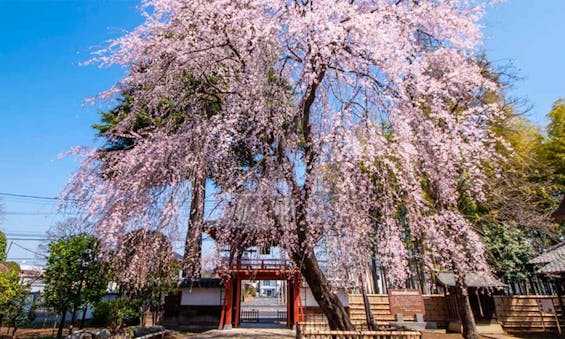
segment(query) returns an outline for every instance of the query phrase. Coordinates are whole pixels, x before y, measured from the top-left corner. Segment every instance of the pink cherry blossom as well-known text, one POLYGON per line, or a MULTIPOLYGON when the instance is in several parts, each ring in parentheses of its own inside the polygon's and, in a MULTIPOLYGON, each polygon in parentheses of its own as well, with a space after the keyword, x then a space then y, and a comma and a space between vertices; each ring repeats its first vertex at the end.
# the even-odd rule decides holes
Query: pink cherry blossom
POLYGON ((401 285, 407 276, 407 239, 420 241, 429 270, 436 263, 457 271, 486 269, 482 245, 472 225, 456 207, 461 193, 478 200, 485 198, 485 164, 495 157, 493 136, 489 135, 488 123, 497 118, 498 108, 475 99, 478 94, 497 89, 473 59, 481 40, 479 21, 486 5, 482 1, 410 0, 305 1, 149 0, 142 3, 146 22, 98 52, 91 62, 106 66, 118 64, 128 68, 130 72, 105 94, 111 96, 125 89, 132 91, 132 112, 149 112, 153 121, 166 121, 172 108, 163 106, 164 99, 186 116, 181 125, 164 123, 155 129, 132 133, 133 113, 120 122, 110 135, 131 137, 136 143, 131 149, 107 154, 90 153, 68 187, 67 196, 78 199, 95 222, 106 246, 114 246, 121 236, 133 229, 147 228, 173 236, 185 222, 191 179, 204 167, 219 191, 214 196, 222 210, 216 224, 221 230, 218 241, 224 246, 242 233, 260 244, 278 244, 292 259, 315 250, 328 262, 328 273, 336 283, 344 283, 364 269, 375 246, 393 284, 401 285), (221 108, 213 114, 206 114, 205 92, 221 99, 221 108), (243 164, 235 145, 251 154, 252 162, 243 164), (198 91, 187 93, 187 75, 199 83, 198 91))

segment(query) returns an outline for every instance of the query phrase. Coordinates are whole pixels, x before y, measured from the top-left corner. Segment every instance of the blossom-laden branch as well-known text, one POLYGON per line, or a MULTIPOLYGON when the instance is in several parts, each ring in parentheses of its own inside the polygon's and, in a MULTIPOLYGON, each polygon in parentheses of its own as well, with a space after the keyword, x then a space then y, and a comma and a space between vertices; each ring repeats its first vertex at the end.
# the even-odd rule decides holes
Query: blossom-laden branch
POLYGON ((357 277, 375 243, 392 282, 399 285, 406 277, 406 238, 415 239, 423 245, 426 263, 438 262, 454 270, 485 269, 482 246, 469 221, 456 209, 459 193, 479 200, 484 199, 485 177, 484 164, 495 157, 489 122, 497 119, 497 107, 472 99, 484 91, 496 90, 496 85, 484 76, 472 56, 481 40, 479 21, 485 5, 474 1, 395 1, 383 0, 294 2, 252 1, 190 1, 152 0, 144 2, 146 22, 135 30, 112 42, 92 62, 130 66, 130 72, 118 84, 131 98, 129 110, 108 134, 130 137, 134 146, 117 152, 94 152, 88 157, 68 188, 68 195, 83 202, 109 247, 130 229, 150 226, 173 236, 189 197, 190 183, 203 162, 219 191, 217 197, 227 206, 218 221, 223 231, 218 240, 226 244, 236 231, 269 244, 275 238, 284 251, 296 258, 323 242, 331 274, 357 277), (149 121, 142 131, 134 127, 140 114, 149 121), (241 218, 239 206, 252 206, 253 213, 241 218))

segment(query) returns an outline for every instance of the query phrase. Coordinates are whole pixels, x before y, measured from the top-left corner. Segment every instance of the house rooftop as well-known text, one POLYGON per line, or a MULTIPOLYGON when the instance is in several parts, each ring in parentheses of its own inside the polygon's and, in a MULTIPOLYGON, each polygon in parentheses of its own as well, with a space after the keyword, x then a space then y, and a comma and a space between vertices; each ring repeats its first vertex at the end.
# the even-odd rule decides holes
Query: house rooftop
MULTIPOLYGON (((490 274, 479 272, 470 272, 465 274, 465 284, 469 287, 506 287, 507 285, 501 282, 490 274)), ((455 286, 456 284, 455 277, 454 273, 450 272, 441 272, 437 274, 438 282, 445 286, 455 286)))
POLYGON ((187 278, 189 279, 185 279, 179 284, 179 288, 216 288, 223 287, 222 279, 218 278, 187 278))
POLYGON ((565 273, 565 241, 558 244, 549 248, 542 253, 536 257, 530 260, 529 263, 540 266, 544 265, 536 271, 541 274, 554 274, 565 273))

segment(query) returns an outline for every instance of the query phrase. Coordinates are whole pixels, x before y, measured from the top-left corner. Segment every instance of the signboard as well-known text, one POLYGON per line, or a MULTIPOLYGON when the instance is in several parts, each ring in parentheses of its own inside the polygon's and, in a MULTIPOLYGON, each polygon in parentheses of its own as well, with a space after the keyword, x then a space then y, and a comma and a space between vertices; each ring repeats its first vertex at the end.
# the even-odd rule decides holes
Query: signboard
POLYGON ((555 310, 552 299, 536 299, 536 301, 539 307, 541 313, 549 313, 554 314, 556 313, 555 310))
POLYGON ((425 310, 424 301, 420 291, 411 289, 389 289, 388 292, 390 310, 393 315, 397 314, 401 314, 405 316, 409 316, 417 314, 425 314, 425 310))

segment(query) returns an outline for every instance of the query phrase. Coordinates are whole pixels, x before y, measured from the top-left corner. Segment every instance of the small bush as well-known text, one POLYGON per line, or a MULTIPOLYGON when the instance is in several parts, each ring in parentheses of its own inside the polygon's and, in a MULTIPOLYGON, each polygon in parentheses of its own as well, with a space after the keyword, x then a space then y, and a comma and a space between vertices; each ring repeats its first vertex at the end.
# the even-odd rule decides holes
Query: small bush
POLYGON ((111 301, 101 301, 95 305, 95 308, 93 313, 92 324, 94 326, 109 326, 112 316, 112 306, 111 301))
POLYGON ((94 308, 92 324, 95 326, 111 327, 115 330, 119 330, 125 326, 131 326, 139 324, 139 319, 141 315, 140 307, 141 301, 136 299, 126 298, 120 298, 116 300, 99 302, 94 308))

